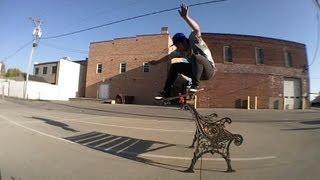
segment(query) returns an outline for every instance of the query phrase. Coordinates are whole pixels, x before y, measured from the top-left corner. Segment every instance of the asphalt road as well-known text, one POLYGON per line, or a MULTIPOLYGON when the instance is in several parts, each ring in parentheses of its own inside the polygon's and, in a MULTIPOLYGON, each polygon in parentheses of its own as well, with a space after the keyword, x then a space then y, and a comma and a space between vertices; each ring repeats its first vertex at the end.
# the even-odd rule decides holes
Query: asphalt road
POLYGON ((133 105, 113 105, 85 102, 68 102, 26 101, 14 99, 0 100, 0 180, 37 180, 52 179, 57 180, 86 179, 135 179, 139 180, 172 179, 227 179, 319 179, 320 147, 320 109, 288 111, 260 110, 210 109, 200 109, 201 114, 215 112, 221 117, 228 116, 234 121, 227 128, 230 132, 240 134, 244 137, 244 143, 240 146, 231 145, 231 153, 232 165, 236 172, 232 173, 226 173, 226 163, 218 155, 212 156, 207 155, 197 162, 195 173, 187 173, 181 172, 188 167, 193 155, 193 149, 188 148, 193 138, 195 126, 190 113, 171 107, 141 106, 133 105))

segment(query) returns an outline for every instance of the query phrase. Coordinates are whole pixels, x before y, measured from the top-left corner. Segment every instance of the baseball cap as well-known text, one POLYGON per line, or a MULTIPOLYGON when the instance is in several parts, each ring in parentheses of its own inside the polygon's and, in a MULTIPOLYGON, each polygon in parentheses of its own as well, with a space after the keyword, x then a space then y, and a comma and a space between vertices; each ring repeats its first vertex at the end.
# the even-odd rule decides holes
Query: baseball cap
POLYGON ((172 46, 176 44, 177 43, 182 42, 187 39, 185 35, 182 33, 177 33, 173 36, 172 41, 173 39, 173 45, 170 46, 172 46))

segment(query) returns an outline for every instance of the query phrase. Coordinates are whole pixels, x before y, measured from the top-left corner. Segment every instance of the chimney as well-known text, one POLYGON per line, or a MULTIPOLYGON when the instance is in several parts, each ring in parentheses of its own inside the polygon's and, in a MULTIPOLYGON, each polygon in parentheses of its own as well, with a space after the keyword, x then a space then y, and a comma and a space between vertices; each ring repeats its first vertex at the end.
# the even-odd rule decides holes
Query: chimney
POLYGON ((161 30, 161 34, 169 34, 168 27, 162 27, 161 30))

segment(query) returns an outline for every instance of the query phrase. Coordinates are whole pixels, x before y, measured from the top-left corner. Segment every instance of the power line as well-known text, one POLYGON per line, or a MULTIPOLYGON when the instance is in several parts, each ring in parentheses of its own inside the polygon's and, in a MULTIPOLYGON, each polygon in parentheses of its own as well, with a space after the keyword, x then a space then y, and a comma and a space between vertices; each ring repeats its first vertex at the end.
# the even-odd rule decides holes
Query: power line
POLYGON ((88 54, 88 51, 75 49, 62 47, 57 46, 46 42, 47 43, 42 43, 44 46, 60 50, 68 52, 70 52, 84 54, 88 54))
POLYGON ((319 36, 320 32, 319 24, 320 26, 319 21, 319 12, 317 12, 317 34, 316 47, 315 52, 313 58, 311 62, 308 66, 307 68, 311 66, 315 61, 316 60, 319 48, 319 39, 320 39, 319 37, 320 35, 319 36))
POLYGON ((72 22, 64 27, 63 29, 64 29, 72 27, 76 27, 75 26, 80 24, 81 23, 86 22, 90 20, 95 19, 96 16, 100 16, 104 14, 108 13, 108 15, 112 14, 112 13, 121 9, 127 8, 128 7, 132 7, 132 5, 141 3, 143 1, 141 0, 133 0, 129 2, 127 3, 129 4, 124 4, 120 6, 112 7, 102 10, 90 15, 81 18, 80 17, 78 21, 72 22))
POLYGON ((2 58, 3 61, 6 61, 14 56, 18 53, 23 49, 29 45, 34 41, 32 40, 28 42, 23 45, 19 48, 13 53, 12 54, 7 56, 7 57, 2 58))
MULTIPOLYGON (((79 30, 54 36, 52 36, 41 38, 44 39, 51 39, 58 38, 75 34, 91 30, 107 26, 120 23, 123 22, 132 20, 137 19, 148 16, 159 14, 166 12, 172 11, 180 9, 180 7, 176 7, 174 8, 166 9, 149 13, 132 17, 127 18, 119 20, 104 24, 96 26, 95 26, 88 28, 79 30)), ((191 4, 190 3, 189 7, 199 6, 207 4, 216 3, 226 1, 228 0, 214 0, 212 1, 208 1, 199 3, 191 4)))
MULTIPOLYGON (((320 27, 319 18, 319 12, 317 12, 317 17, 316 15, 317 19, 317 34, 316 47, 315 52, 313 58, 311 62, 305 69, 307 70, 315 61, 316 60, 319 48, 319 43, 320 37, 319 39, 320 30, 319 25, 320 27)), ((313 2, 314 2, 318 9, 319 11, 320 9, 320 4, 318 0, 314 0, 313 2)))

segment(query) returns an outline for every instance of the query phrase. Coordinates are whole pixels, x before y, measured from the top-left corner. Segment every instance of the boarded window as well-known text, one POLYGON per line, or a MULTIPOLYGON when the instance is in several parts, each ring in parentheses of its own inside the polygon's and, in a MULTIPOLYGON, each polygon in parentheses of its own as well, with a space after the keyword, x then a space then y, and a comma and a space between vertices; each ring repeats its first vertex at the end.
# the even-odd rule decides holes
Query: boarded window
POLYGON ((150 72, 150 67, 148 63, 146 62, 144 62, 143 65, 143 72, 150 72))
POLYGON ((227 62, 233 62, 232 51, 231 46, 224 46, 224 51, 223 49, 224 55, 224 61, 227 62))
POLYGON ((123 73, 127 71, 127 63, 120 63, 120 73, 123 73))
POLYGON ((264 64, 264 52, 262 48, 257 47, 256 50, 256 60, 257 64, 264 64))
POLYGON ((97 63, 96 73, 100 74, 101 72, 102 74, 102 69, 103 67, 101 63, 99 63, 98 65, 97 63))
POLYGON ((43 67, 43 74, 47 74, 47 71, 48 67, 43 67))

